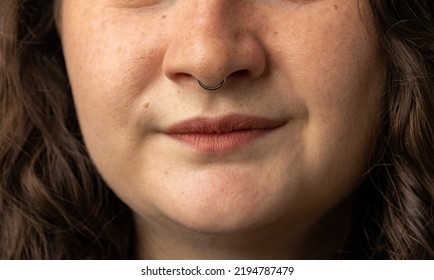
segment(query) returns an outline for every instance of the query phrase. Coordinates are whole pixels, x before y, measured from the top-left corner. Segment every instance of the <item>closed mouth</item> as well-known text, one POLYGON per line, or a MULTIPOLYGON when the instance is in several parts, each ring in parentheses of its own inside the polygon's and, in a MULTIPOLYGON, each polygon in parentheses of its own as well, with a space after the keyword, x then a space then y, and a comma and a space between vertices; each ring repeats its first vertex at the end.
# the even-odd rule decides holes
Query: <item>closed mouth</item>
POLYGON ((208 153, 219 152, 227 152, 242 148, 260 137, 264 136, 276 129, 284 125, 284 121, 252 116, 233 114, 218 118, 206 118, 202 117, 190 119, 176 124, 170 127, 165 133, 175 139, 185 143, 199 151, 208 153))

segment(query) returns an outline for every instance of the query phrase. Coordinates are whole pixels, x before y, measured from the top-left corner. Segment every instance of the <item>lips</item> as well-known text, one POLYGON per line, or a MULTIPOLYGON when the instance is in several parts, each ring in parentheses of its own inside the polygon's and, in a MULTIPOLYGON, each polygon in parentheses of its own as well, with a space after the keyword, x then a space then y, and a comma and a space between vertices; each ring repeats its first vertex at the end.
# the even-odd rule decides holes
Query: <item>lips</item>
POLYGON ((169 136, 194 148, 199 151, 209 153, 234 151, 248 145, 254 141, 271 133, 271 132, 284 125, 284 121, 244 115, 236 115, 235 114, 225 116, 221 118, 207 118, 199 117, 180 122, 170 127, 165 133, 169 136))

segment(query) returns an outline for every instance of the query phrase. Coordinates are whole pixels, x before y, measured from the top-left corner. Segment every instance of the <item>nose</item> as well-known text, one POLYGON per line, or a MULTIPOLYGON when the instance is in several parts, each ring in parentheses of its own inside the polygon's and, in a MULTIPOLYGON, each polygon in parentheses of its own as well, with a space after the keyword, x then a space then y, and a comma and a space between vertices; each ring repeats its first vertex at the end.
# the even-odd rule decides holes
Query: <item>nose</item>
POLYGON ((235 79, 251 80, 259 78, 265 72, 266 62, 265 50, 255 33, 255 29, 247 25, 247 19, 240 19, 245 13, 235 5, 228 6, 230 1, 214 0, 200 1, 188 7, 183 13, 182 28, 176 28, 176 33, 173 34, 165 54, 163 62, 163 73, 173 82, 198 86, 197 80, 210 87, 217 86, 225 80, 226 84, 233 83, 235 79))

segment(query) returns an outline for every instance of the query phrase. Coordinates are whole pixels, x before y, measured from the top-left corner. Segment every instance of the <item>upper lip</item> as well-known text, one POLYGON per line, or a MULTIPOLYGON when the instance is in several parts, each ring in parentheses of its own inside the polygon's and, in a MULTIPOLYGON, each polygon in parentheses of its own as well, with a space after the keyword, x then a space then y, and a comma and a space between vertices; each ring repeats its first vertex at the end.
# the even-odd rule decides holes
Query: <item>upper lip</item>
POLYGON ((255 116, 236 114, 232 114, 217 118, 201 117, 197 117, 180 122, 170 126, 166 132, 168 134, 220 134, 229 133, 237 131, 250 130, 260 130, 277 128, 283 125, 286 121, 255 116))

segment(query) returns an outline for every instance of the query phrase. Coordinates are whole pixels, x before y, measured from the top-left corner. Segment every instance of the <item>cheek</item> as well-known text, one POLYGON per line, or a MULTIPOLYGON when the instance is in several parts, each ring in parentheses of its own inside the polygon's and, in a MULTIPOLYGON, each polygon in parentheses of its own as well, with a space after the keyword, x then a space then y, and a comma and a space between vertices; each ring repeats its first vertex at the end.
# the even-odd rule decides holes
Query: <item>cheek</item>
POLYGON ((161 46, 156 46, 152 43, 159 40, 143 34, 136 34, 130 31, 128 37, 124 32, 116 29, 121 28, 115 23, 108 22, 97 22, 95 30, 88 32, 80 32, 80 28, 70 28, 71 34, 65 34, 64 45, 64 52, 68 70, 71 81, 73 87, 79 88, 78 92, 86 91, 92 93, 86 97, 89 98, 103 96, 112 98, 114 104, 141 94, 151 82, 157 74, 162 55, 161 46), (128 92, 129 97, 122 95, 128 92), (112 28, 104 28, 109 24, 112 28))
POLYGON ((287 42, 285 51, 281 51, 275 66, 285 74, 288 95, 296 95, 306 112, 302 133, 303 151, 303 160, 299 161, 304 185, 315 186, 330 186, 319 191, 328 197, 327 192, 339 186, 341 192, 348 192, 344 188, 356 188, 366 170, 379 122, 379 118, 382 110, 381 101, 385 72, 383 60, 375 39, 373 28, 356 18, 357 12, 348 16, 308 21, 300 17, 298 26, 295 22, 292 28, 300 28, 295 32, 291 32, 288 39, 281 37, 281 42, 287 42))
POLYGON ((280 67, 287 69, 288 83, 289 93, 298 95, 306 108, 310 122, 316 123, 322 127, 329 129, 331 134, 336 130, 345 129, 357 133, 356 127, 366 127, 376 122, 379 113, 381 94, 385 77, 384 63, 373 31, 375 27, 366 25, 360 20, 358 11, 345 16, 335 17, 330 16, 329 20, 313 20, 308 23, 300 23, 304 28, 291 38, 287 52, 288 56, 280 60, 286 63, 280 67))
POLYGON ((63 13, 62 32, 62 40, 65 59, 80 124, 87 143, 91 148, 91 152, 100 150, 109 151, 109 139, 103 139, 105 134, 113 136, 123 143, 131 142, 133 137, 138 137, 138 130, 131 129, 140 126, 140 131, 146 131, 147 127, 144 127, 137 117, 145 114, 144 107, 151 102, 147 92, 158 78, 161 61, 164 51, 164 42, 159 32, 145 33, 146 28, 138 29, 135 22, 130 22, 128 18, 116 16, 113 20, 107 12, 102 15, 94 8, 80 14, 71 7, 65 7, 64 11, 70 9, 68 13, 63 13), (107 145, 107 149, 103 146, 107 145))

